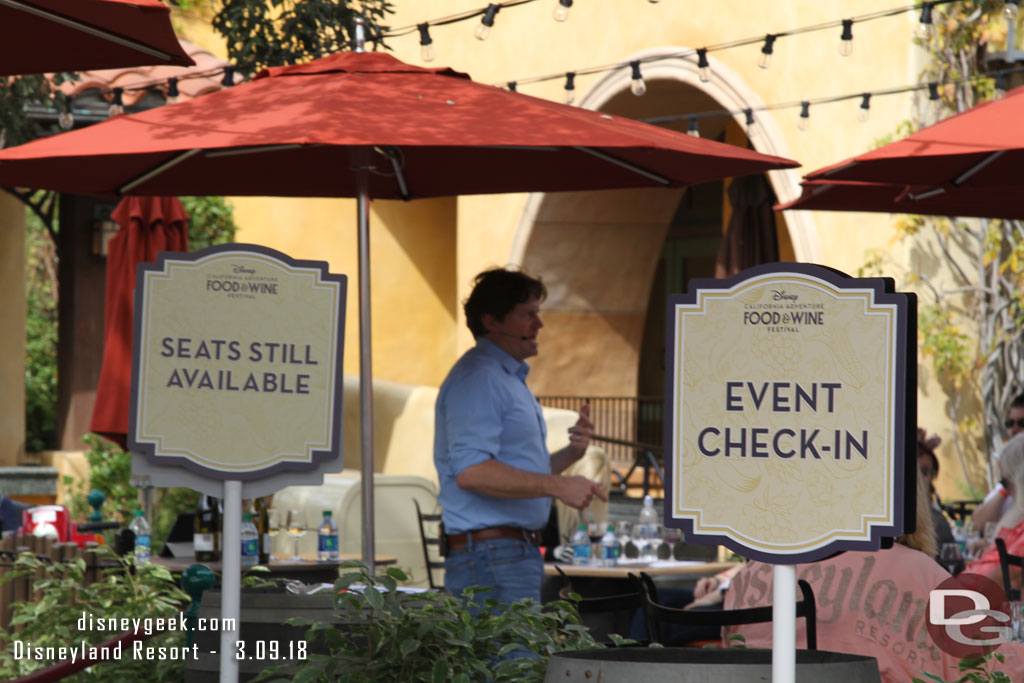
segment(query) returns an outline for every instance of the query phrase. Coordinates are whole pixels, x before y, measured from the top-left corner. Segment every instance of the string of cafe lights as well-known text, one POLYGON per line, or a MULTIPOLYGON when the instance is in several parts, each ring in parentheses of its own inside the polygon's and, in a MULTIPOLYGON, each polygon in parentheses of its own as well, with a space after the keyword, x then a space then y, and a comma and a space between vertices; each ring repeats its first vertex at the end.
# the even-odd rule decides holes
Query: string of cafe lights
POLYGON ((811 107, 845 101, 860 100, 856 116, 860 122, 866 122, 869 118, 872 99, 879 97, 928 90, 928 103, 937 108, 941 100, 941 89, 946 86, 956 85, 989 79, 995 81, 995 99, 1000 99, 1006 93, 1008 77, 1012 74, 1024 73, 1024 65, 973 74, 966 78, 931 81, 914 85, 895 87, 867 92, 862 92, 732 110, 721 109, 645 118, 639 119, 644 122, 657 125, 684 120, 688 121, 687 134, 699 138, 699 120, 723 117, 738 118, 743 115, 749 138, 753 132, 752 128, 756 124, 755 113, 799 108, 798 127, 801 131, 809 130, 811 107))
MULTIPOLYGON (((932 11, 934 7, 960 0, 927 0, 915 4, 789 30, 759 37, 736 40, 683 51, 675 54, 644 58, 561 73, 509 81, 504 84, 509 90, 516 91, 519 85, 565 78, 565 102, 570 105, 574 100, 575 77, 629 68, 631 72, 631 92, 640 97, 647 91, 641 69, 641 64, 674 59, 697 58, 700 79, 706 83, 710 78, 710 66, 707 60, 707 53, 753 44, 762 43, 758 66, 767 69, 770 64, 777 38, 841 27, 839 51, 844 57, 852 54, 853 24, 920 10, 921 14, 915 36, 924 41, 933 36, 932 11)), ((385 32, 384 37, 398 37, 419 31, 422 57, 427 62, 434 58, 433 44, 429 32, 429 26, 441 26, 482 17, 473 35, 481 40, 485 40, 494 24, 496 15, 501 9, 548 0, 508 0, 472 10, 385 32)), ((811 105, 861 98, 859 118, 866 118, 872 96, 894 94, 938 85, 927 84, 885 90, 822 98, 778 105, 770 105, 734 112, 723 110, 667 117, 664 122, 689 117, 691 135, 696 132, 695 118, 745 114, 749 126, 753 111, 764 111, 801 106, 800 127, 806 129, 811 105)), ((234 85, 235 67, 229 65, 174 78, 155 80, 124 86, 98 89, 102 95, 110 94, 109 116, 124 113, 123 93, 159 89, 165 90, 168 104, 176 101, 178 94, 177 84, 180 80, 223 75, 221 83, 225 88, 234 85)), ((61 128, 70 128, 73 124, 72 97, 63 93, 64 112, 58 117, 61 128)), ((565 22, 574 0, 553 0, 556 4, 554 14, 556 20, 565 22)), ((1004 0, 1004 14, 1010 21, 1015 17, 1022 0, 1004 0)), ((997 77, 1017 71, 1012 69, 992 73, 997 77)), ((647 0, 653 5, 661 0, 647 0)))
MULTIPOLYGON (((700 81, 706 82, 710 81, 711 67, 707 57, 709 53, 745 46, 761 44, 758 66, 768 70, 775 52, 776 41, 780 38, 831 29, 840 28, 839 55, 850 56, 853 50, 853 24, 919 11, 919 22, 915 30, 915 36, 922 41, 929 41, 934 35, 933 10, 938 6, 962 0, 930 0, 909 5, 764 35, 714 44, 700 48, 683 50, 672 54, 666 54, 525 78, 516 79, 494 84, 515 91, 522 85, 564 79, 564 102, 571 105, 575 99, 575 77, 628 69, 631 73, 631 89, 635 95, 642 96, 646 91, 641 65, 675 59, 696 59, 700 81)), ((1022 0, 1004 0, 1003 13, 1008 20, 1015 19, 1022 0)))

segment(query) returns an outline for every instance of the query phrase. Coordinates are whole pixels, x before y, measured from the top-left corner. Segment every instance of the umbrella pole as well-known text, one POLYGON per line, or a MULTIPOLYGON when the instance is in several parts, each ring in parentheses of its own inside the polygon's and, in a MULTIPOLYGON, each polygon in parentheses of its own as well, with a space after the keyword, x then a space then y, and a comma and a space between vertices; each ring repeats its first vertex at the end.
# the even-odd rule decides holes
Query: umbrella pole
POLYGON ((362 558, 371 576, 375 574, 374 499, 373 477, 374 472, 373 421, 373 392, 371 358, 370 275, 369 242, 369 149, 361 148, 356 152, 358 235, 359 303, 360 331, 360 394, 361 408, 360 412, 362 509, 363 521, 362 558))

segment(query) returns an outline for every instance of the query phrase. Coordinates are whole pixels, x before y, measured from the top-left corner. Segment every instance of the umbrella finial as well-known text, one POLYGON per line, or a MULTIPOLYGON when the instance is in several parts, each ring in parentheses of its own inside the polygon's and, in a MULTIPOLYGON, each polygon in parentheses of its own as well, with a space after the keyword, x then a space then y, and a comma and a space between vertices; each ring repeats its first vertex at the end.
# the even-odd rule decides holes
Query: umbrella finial
POLYGON ((357 16, 354 21, 355 25, 354 36, 354 52, 361 53, 365 52, 364 44, 365 42, 365 23, 362 17, 357 16))

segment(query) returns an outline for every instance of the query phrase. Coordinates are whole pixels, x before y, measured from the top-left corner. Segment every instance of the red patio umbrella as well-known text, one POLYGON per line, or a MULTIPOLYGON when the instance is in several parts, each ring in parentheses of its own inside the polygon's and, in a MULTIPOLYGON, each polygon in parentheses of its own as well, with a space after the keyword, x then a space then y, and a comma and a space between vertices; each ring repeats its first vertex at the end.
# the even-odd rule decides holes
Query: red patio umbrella
POLYGON ((940 187, 892 185, 881 183, 815 180, 803 182, 801 196, 792 201, 775 206, 776 210, 794 209, 871 212, 994 218, 1024 218, 1024 205, 1020 200, 1020 189, 1013 187, 940 187))
POLYGON ((852 181, 918 186, 922 191, 1019 185, 1021 164, 1024 160, 1024 128, 1019 124, 1024 116, 1024 87, 1019 87, 1007 93, 1003 99, 985 102, 954 116, 922 129, 903 139, 808 174, 807 180, 852 181))
POLYGON ((406 64, 387 54, 355 52, 332 55, 306 64, 264 70, 251 82, 182 103, 115 118, 82 130, 61 134, 0 152, 0 186, 32 187, 87 194, 322 196, 358 198, 361 422, 364 532, 363 556, 373 569, 373 506, 372 380, 370 359, 368 198, 409 198, 482 193, 579 190, 632 187, 672 187, 796 166, 795 162, 601 113, 572 107, 476 83, 467 76, 447 68, 427 69, 406 64))
POLYGON ((176 38, 170 22, 169 8, 157 0, 0 0, 0 76, 161 64, 188 66, 195 63, 183 51, 176 38))
POLYGON ((103 360, 90 427, 91 431, 98 433, 125 448, 129 412, 133 323, 133 308, 136 267, 138 263, 155 261, 157 254, 163 251, 186 252, 188 247, 187 213, 177 197, 151 197, 129 196, 121 200, 110 216, 123 227, 110 241, 108 247, 106 283, 103 360))

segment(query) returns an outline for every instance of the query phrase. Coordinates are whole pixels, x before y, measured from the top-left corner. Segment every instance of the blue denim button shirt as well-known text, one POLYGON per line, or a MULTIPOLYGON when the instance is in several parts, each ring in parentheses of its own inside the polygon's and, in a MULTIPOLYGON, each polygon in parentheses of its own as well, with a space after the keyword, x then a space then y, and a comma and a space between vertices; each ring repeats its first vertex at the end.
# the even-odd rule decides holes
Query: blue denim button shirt
POLYGON ((443 520, 447 533, 458 533, 494 526, 516 526, 538 530, 545 526, 550 512, 551 498, 501 499, 459 489, 455 477, 470 466, 495 458, 508 465, 525 471, 546 474, 551 474, 550 455, 546 446, 546 427, 540 406, 524 381, 530 369, 527 363, 517 360, 489 340, 481 339, 455 363, 441 386, 435 408, 434 460, 440 483, 439 500, 443 510, 443 520))

